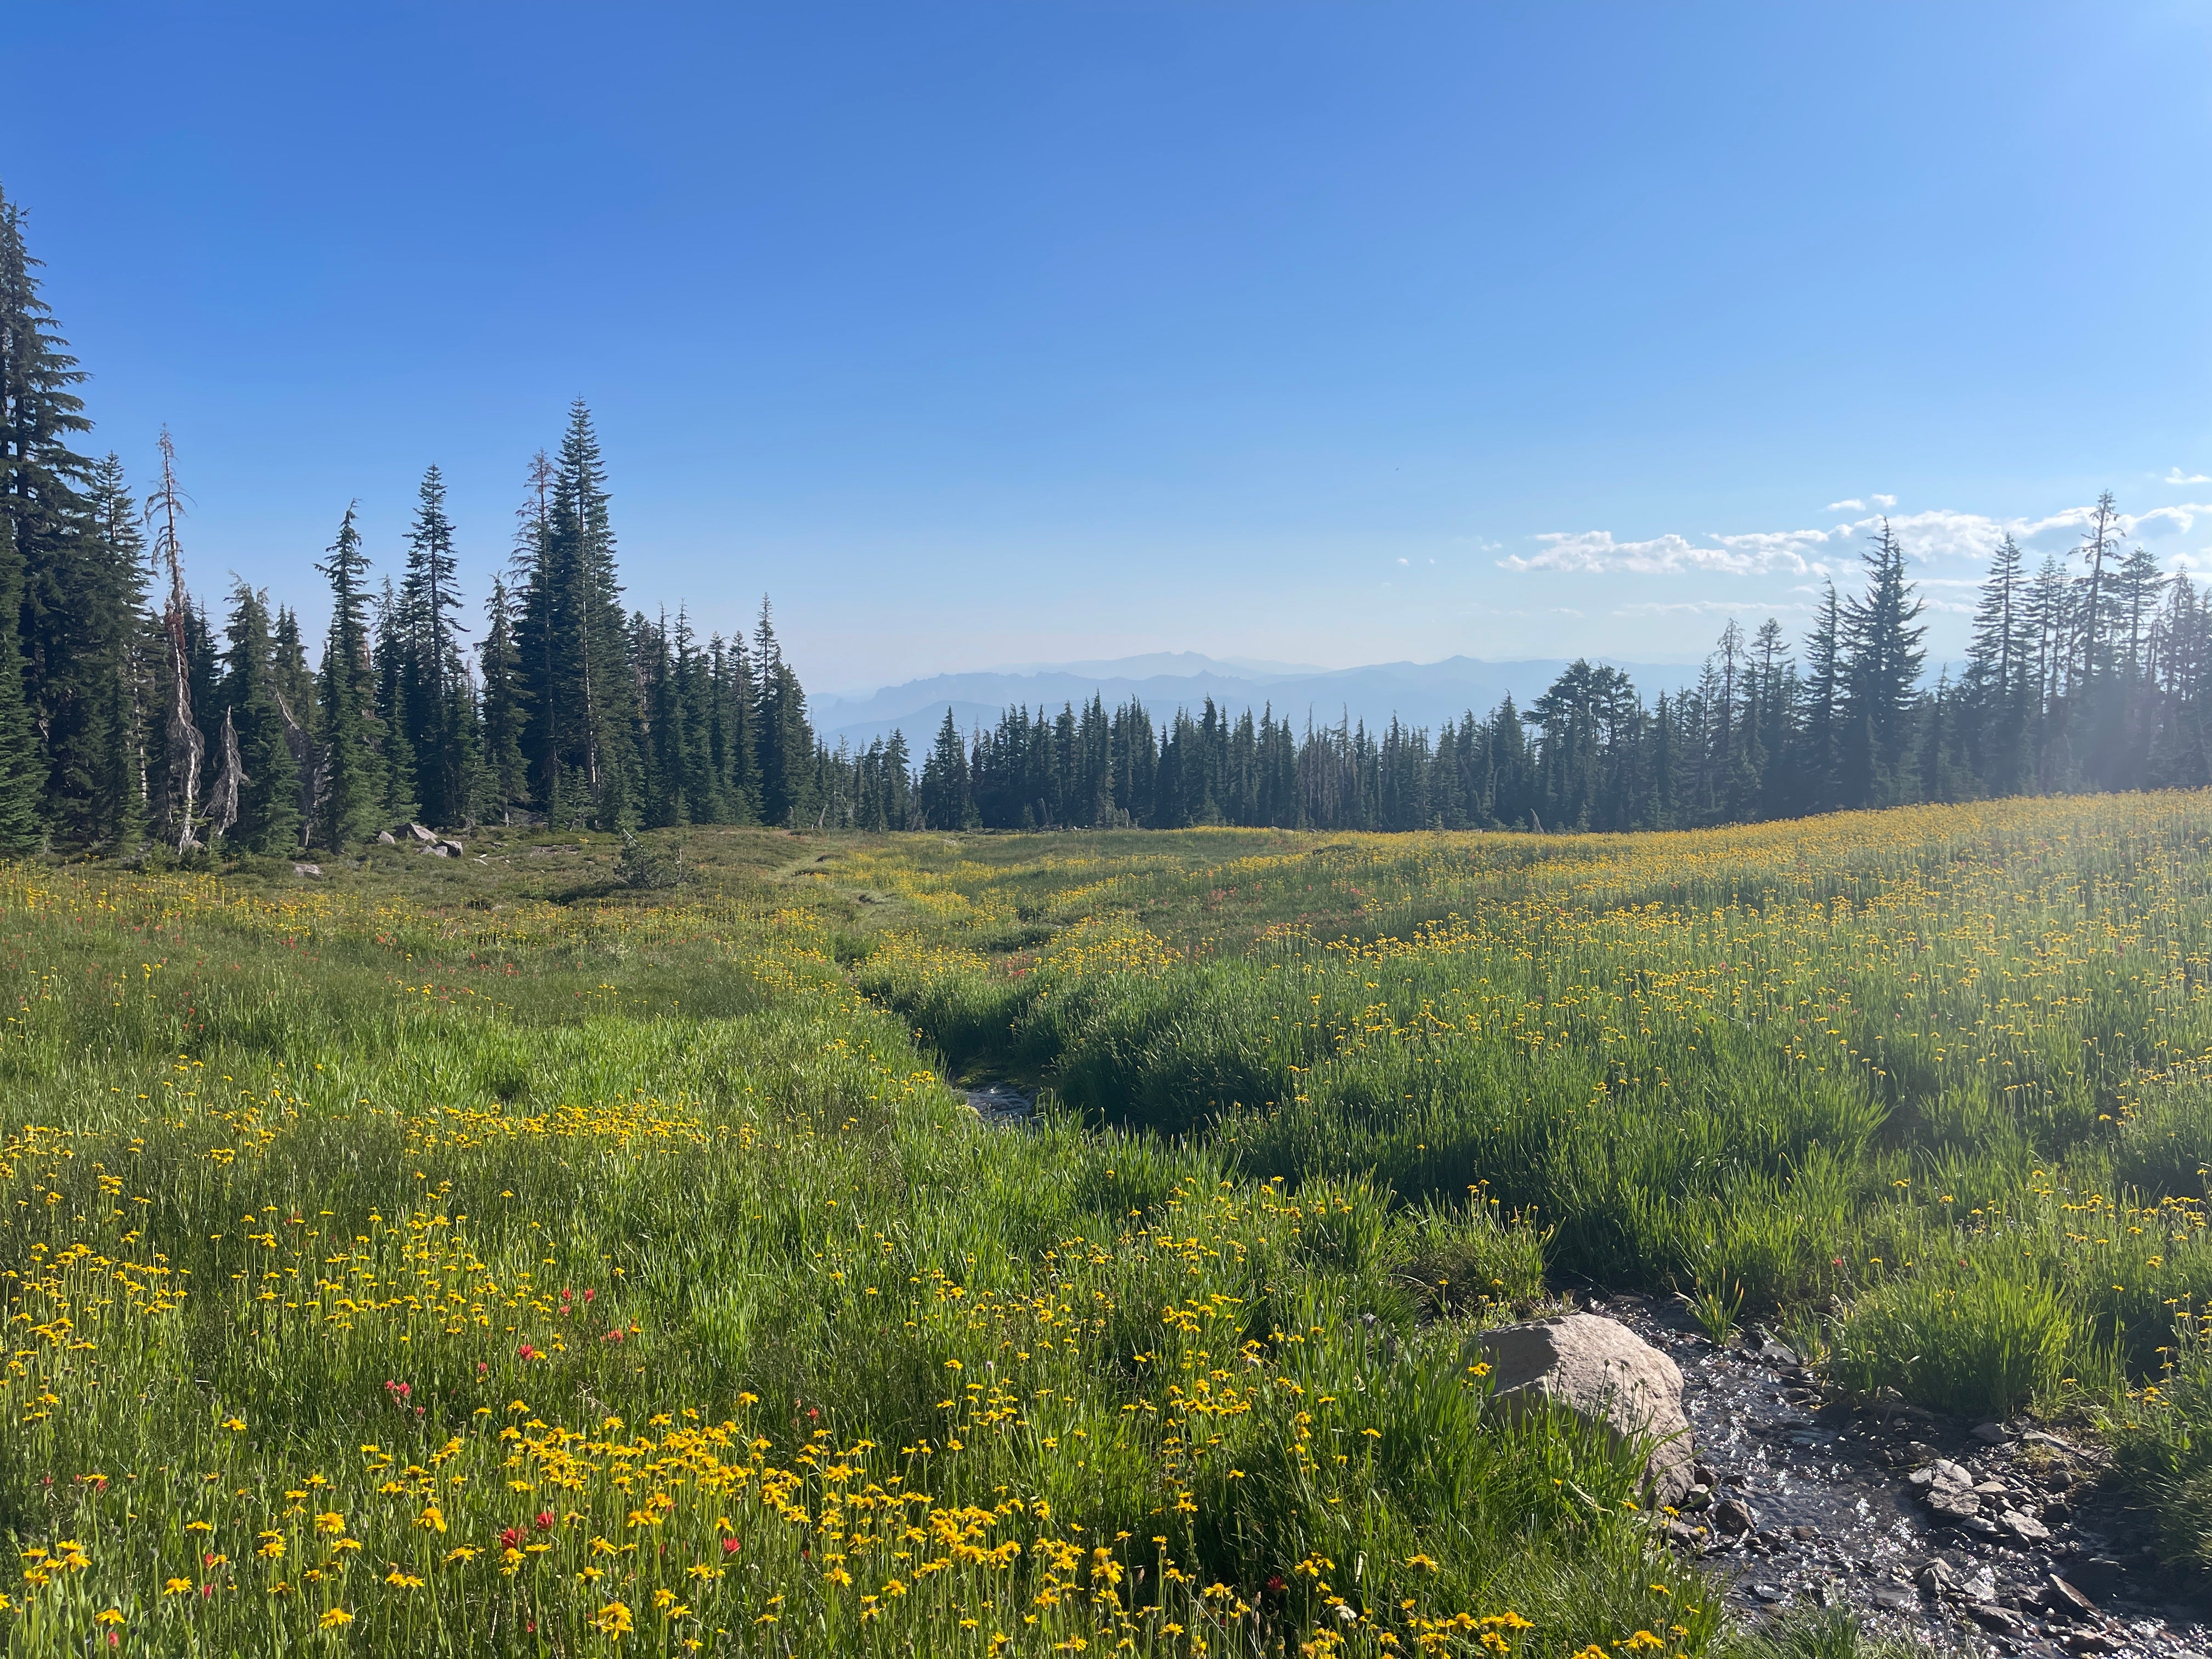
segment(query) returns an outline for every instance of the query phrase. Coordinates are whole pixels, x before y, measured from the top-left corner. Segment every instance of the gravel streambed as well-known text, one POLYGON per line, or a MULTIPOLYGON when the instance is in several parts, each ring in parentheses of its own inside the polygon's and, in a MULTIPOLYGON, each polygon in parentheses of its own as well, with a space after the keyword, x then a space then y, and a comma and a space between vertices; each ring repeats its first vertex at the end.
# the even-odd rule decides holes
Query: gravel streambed
POLYGON ((2115 1654, 2142 1659, 2212 1656, 2212 1627, 2189 1576, 2162 1570, 2146 1535, 2105 1486, 2106 1457, 2097 1448, 2021 1423, 1973 1425, 1892 1400, 1856 1403, 1832 1400, 1785 1346, 1760 1335, 1719 1350, 1691 1327, 1684 1310, 1637 1297, 1590 1300, 1588 1310, 1619 1319, 1674 1359, 1682 1374, 1701 1486, 1668 1530, 1679 1548, 1722 1571, 1732 1604, 1753 1620, 1796 1606, 1850 1607, 1871 1630, 1946 1652, 2045 1656, 2115 1654))

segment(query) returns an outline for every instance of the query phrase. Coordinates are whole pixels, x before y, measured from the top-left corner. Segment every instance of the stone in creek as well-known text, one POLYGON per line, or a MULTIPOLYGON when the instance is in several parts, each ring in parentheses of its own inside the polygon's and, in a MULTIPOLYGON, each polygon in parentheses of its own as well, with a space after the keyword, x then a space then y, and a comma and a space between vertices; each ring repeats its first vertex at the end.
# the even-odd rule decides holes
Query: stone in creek
POLYGON ((1923 1564, 1916 1575, 1916 1581, 1921 1589, 1931 1598, 1957 1592, 1960 1587, 1960 1581, 1947 1563, 1939 1559, 1923 1564))
POLYGON ((1985 1628, 2005 1636, 2018 1637, 2027 1632, 2027 1621, 2018 1613, 1993 1602, 1969 1602, 1966 1610, 1972 1619, 1985 1628))
POLYGON ((1692 1484, 1689 1426, 1682 1408, 1682 1377, 1674 1362, 1619 1322, 1584 1313, 1492 1328, 1475 1339, 1490 1368, 1493 1401, 1511 1418, 1545 1402, 1558 1405, 1619 1440, 1641 1436, 1654 1443, 1645 1469, 1656 1502, 1674 1504, 1692 1484))
POLYGON ((2052 1534, 2039 1520, 2016 1511, 2008 1510, 1997 1516, 1998 1523, 2023 1542, 2033 1544, 2047 1542, 2052 1534))
POLYGON ((1754 1522, 1749 1507, 1738 1499, 1730 1498, 1716 1504, 1711 1512, 1711 1518, 1717 1530, 1723 1534, 1737 1536, 1750 1531, 1754 1522))
POLYGON ((2053 1572, 2045 1577, 2046 1604, 2077 1617, 2087 1617, 2094 1615, 2095 1607, 2089 1598, 2066 1579, 2053 1572))
POLYGON ((1932 1486, 1926 1492, 1923 1500, 1929 1510, 1937 1515, 1953 1520, 1960 1520, 1980 1515, 1981 1499, 1971 1490, 1955 1487, 1932 1486))

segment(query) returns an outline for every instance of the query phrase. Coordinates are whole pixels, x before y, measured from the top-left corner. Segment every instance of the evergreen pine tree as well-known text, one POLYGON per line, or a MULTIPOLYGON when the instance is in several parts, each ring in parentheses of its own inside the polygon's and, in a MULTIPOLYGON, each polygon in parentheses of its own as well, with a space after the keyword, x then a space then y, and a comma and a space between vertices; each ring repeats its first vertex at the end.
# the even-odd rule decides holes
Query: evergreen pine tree
POLYGON ((1967 671, 1961 690, 1965 714, 1972 724, 1967 749, 1989 793, 2008 794, 2017 787, 2022 732, 2027 710, 2027 665, 2021 654, 2024 640, 2025 589, 2022 550, 2008 533, 1996 550, 1973 616, 1967 671))
POLYGON ((454 529, 445 508, 446 493, 441 473, 432 465, 420 484, 416 515, 410 532, 402 608, 409 634, 406 671, 404 737, 413 757, 416 794, 429 822, 457 826, 469 821, 477 765, 476 735, 456 614, 459 608, 454 529))
POLYGON ((112 453, 93 471, 88 500, 88 584, 95 596, 85 616, 94 625, 84 631, 84 717, 77 730, 57 749, 82 784, 62 799, 82 802, 75 827, 78 840, 109 847, 134 845, 145 835, 149 823, 147 725, 157 684, 149 672, 154 643, 146 618, 146 550, 122 462, 112 453))
POLYGON ((12 520, 0 514, 0 854, 21 854, 37 850, 45 834, 39 811, 42 767, 36 733, 24 687, 19 632, 8 623, 20 611, 23 563, 15 550, 12 520))
POLYGON ((929 829, 956 830, 968 827, 975 811, 971 796, 968 752, 957 728, 952 709, 949 705, 921 777, 919 805, 929 829))
POLYGON ((276 662, 265 598, 241 580, 234 589, 227 630, 229 644, 222 689, 222 704, 234 736, 241 773, 232 838, 252 851, 269 854, 289 854, 298 848, 300 834, 299 775, 288 738, 276 685, 276 662))
POLYGON ((796 676, 784 659, 773 627, 770 605, 764 596, 754 637, 752 666, 757 686, 758 721, 755 735, 755 754, 759 779, 761 820, 769 825, 793 825, 815 809, 811 786, 815 743, 805 715, 804 695, 796 676))
POLYGON ((504 582, 495 579, 487 605, 487 629, 479 653, 484 812, 507 823, 513 810, 526 806, 529 800, 528 771, 521 746, 525 722, 520 662, 514 634, 509 592, 504 582))
POLYGON ((283 724, 286 741, 298 782, 297 812, 302 839, 311 836, 320 819, 321 784, 325 763, 318 733, 319 715, 317 679, 307 661, 297 615, 288 606, 280 606, 276 614, 271 639, 271 694, 283 724))
POLYGON ((373 648, 374 731, 386 793, 380 817, 387 824, 410 822, 421 816, 422 809, 415 793, 416 758, 408 728, 407 710, 414 700, 419 676, 413 648, 417 630, 404 603, 387 577, 375 606, 373 648))
POLYGON ((82 634, 111 632, 117 624, 87 579, 95 559, 83 494, 88 464, 70 448, 70 439, 91 428, 74 388, 87 378, 58 333, 35 276, 40 263, 25 248, 21 209, 0 193, 0 514, 9 519, 16 567, 14 603, 0 617, 0 625, 13 632, 22 696, 30 711, 39 763, 28 811, 43 823, 56 805, 65 827, 88 830, 92 781, 76 740, 99 738, 85 730, 109 702, 99 659, 84 653, 82 634), (70 751, 58 757, 48 745, 58 735, 70 751))
POLYGON ((378 743, 374 708, 377 676, 370 659, 370 628, 366 581, 368 565, 356 525, 356 505, 349 505, 327 558, 315 568, 331 581, 332 611, 319 684, 320 725, 324 750, 319 842, 337 850, 374 835, 383 825, 386 782, 378 743))
POLYGON ((1844 750, 1847 805, 1883 806, 1910 797, 1913 756, 1911 744, 1914 691, 1925 656, 1919 647, 1926 629, 1912 625, 1924 608, 1905 575, 1903 550, 1886 519, 1864 559, 1869 578, 1866 594, 1847 605, 1844 618, 1850 668, 1845 680, 1849 715, 1844 750))

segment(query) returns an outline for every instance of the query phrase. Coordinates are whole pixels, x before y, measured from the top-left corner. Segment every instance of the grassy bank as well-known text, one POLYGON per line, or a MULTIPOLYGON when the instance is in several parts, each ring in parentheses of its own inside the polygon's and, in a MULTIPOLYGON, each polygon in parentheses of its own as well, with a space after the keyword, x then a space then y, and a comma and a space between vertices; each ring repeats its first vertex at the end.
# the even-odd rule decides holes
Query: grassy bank
POLYGON ((879 933, 857 975, 959 1062, 1040 1079, 1088 1119, 1192 1138, 1255 1180, 1368 1179, 1406 1200, 1464 1192, 1470 1181, 1546 1229, 1553 1280, 1673 1291, 1695 1299, 1711 1328, 1772 1318, 1844 1382, 1980 1417, 2041 1406, 2131 1414, 2189 1344, 2212 1286, 2203 1169, 2212 1154, 2212 802, 2183 795, 1920 809, 1724 831, 1626 837, 1193 836, 996 841, 853 858, 852 878, 907 894, 926 923, 879 933))
MULTIPOLYGON (((908 1021, 858 993, 844 965, 949 921, 940 896, 856 886, 842 869, 860 848, 742 832, 692 839, 690 886, 636 896, 611 884, 612 848, 483 840, 460 862, 379 854, 313 882, 279 865, 210 875, 15 866, 1 874, 0 1272, 12 1336, 1 1394, 0 1522, 20 1556, 0 1619, 9 1653, 1252 1652, 1703 1652, 1716 1644, 1717 1600, 1650 1543, 1628 1459, 1555 1423, 1496 1424, 1465 1344, 1469 1316, 1540 1293, 1543 1237, 1463 1188, 1407 1206, 1365 1179, 1267 1180, 1240 1151, 1055 1124, 1033 1135, 986 1132, 937 1079, 908 1021)), ((939 848, 872 848, 887 866, 939 848)))

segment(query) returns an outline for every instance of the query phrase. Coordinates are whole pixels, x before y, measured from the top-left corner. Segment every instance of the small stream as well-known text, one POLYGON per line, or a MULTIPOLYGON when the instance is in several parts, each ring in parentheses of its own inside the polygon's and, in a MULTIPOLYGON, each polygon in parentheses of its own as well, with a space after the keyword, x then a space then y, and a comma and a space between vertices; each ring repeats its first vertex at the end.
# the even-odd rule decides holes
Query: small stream
POLYGON ((2204 1607, 2187 1601, 2192 1575, 2160 1569, 2137 1522, 2106 1485, 2104 1454, 2020 1425, 1975 1425, 1896 1401, 1839 1401, 1778 1341, 1755 1335, 1721 1351, 1692 1329, 1685 1310, 1651 1298, 1591 1297, 1587 1310, 1622 1321, 1679 1365, 1696 1455, 1719 1500, 1733 1500, 1748 1512, 1749 1528, 1731 1535, 1718 1523, 1693 1534, 1690 1524, 1717 1520, 1716 1512, 1684 1516, 1669 1534, 1729 1582, 1729 1601, 1753 1622, 1793 1606, 1850 1607, 1874 1631, 1944 1653, 2049 1656, 2109 1654, 2126 1659, 2203 1659, 2212 1649, 2204 1607), (1940 1459, 1972 1477, 1991 1509, 2008 1504, 2033 1518, 2017 1531, 1978 1518, 1954 1522, 1927 1506, 1925 1482, 1940 1459), (2094 1613, 2064 1606, 2051 1580, 2063 1580, 2094 1604, 2094 1613))
POLYGON ((983 1121, 996 1127, 1024 1127, 1035 1120, 1035 1096, 1004 1082, 994 1082, 975 1085, 953 1085, 983 1121))

